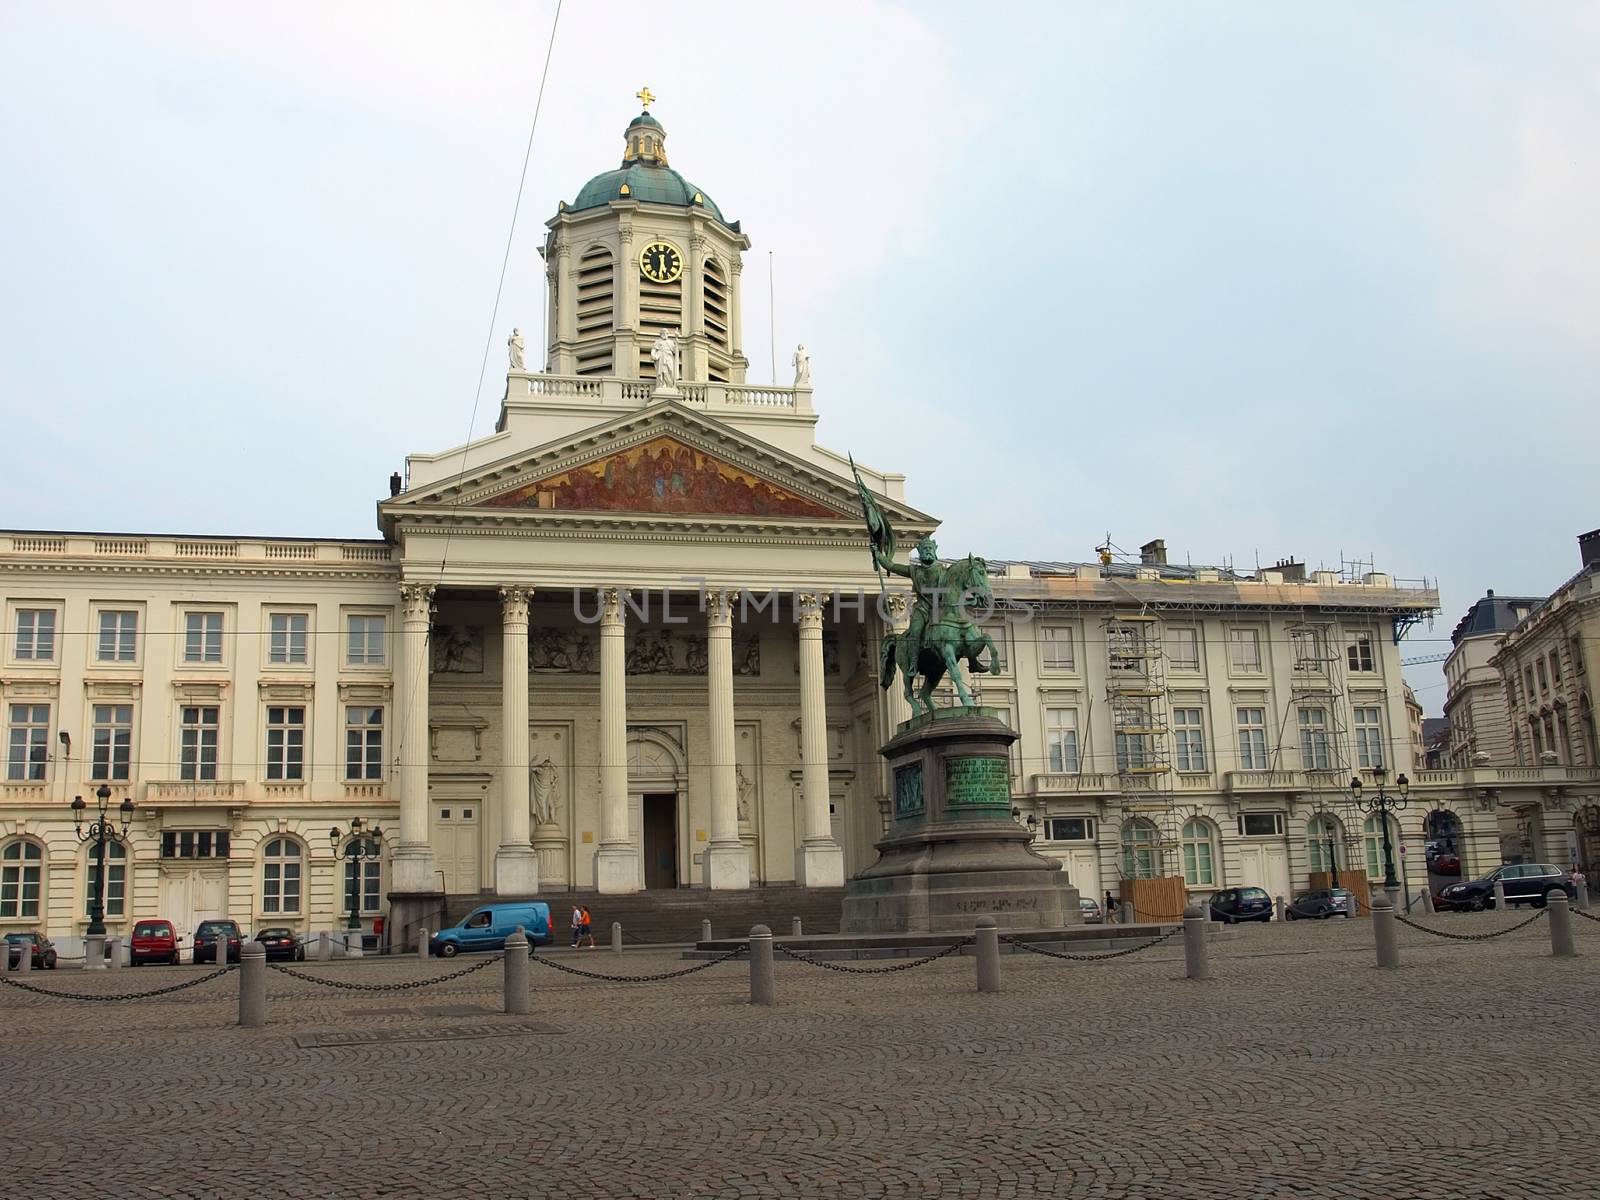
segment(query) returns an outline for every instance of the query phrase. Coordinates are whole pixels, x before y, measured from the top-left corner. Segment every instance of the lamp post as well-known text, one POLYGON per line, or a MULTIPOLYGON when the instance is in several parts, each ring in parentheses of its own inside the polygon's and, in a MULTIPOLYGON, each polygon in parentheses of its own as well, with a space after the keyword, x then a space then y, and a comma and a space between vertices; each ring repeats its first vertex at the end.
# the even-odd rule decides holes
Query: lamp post
POLYGON ((71 804, 76 834, 80 842, 94 843, 95 882, 85 946, 86 956, 85 963, 90 969, 104 967, 106 872, 106 847, 108 842, 125 843, 135 809, 131 798, 124 798, 119 807, 120 832, 109 818, 109 808, 112 791, 108 784, 102 784, 95 793, 98 804, 98 815, 84 830, 83 823, 88 807, 81 795, 75 796, 71 804))
POLYGON ((1398 795, 1389 795, 1384 786, 1386 771, 1382 765, 1371 768, 1376 790, 1376 795, 1363 796, 1363 786, 1359 777, 1353 777, 1350 784, 1351 797, 1357 808, 1366 816, 1378 815, 1380 821, 1385 869, 1384 888, 1393 904, 1399 892, 1399 881, 1396 875, 1394 854, 1390 829, 1390 816, 1406 807, 1410 781, 1403 772, 1396 777, 1398 795))
POLYGON ((348 833, 342 832, 336 825, 330 829, 329 839, 334 851, 336 863, 342 860, 351 866, 347 868, 351 876, 346 945, 347 953, 357 957, 361 952, 360 898, 362 887, 362 863, 380 861, 383 830, 377 824, 366 830, 362 819, 358 816, 351 819, 348 833))

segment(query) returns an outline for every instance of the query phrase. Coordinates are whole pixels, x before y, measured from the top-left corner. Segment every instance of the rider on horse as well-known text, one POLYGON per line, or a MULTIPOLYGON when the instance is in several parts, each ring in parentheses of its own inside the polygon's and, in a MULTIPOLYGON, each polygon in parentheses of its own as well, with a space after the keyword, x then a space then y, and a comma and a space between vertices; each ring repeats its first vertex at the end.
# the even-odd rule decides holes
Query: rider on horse
POLYGON ((875 557, 884 570, 911 580, 915 597, 905 636, 913 645, 922 645, 924 630, 931 621, 936 620, 935 607, 941 604, 947 584, 947 568, 939 562, 936 542, 931 534, 924 534, 916 544, 917 561, 903 565, 897 563, 878 546, 873 547, 875 557))

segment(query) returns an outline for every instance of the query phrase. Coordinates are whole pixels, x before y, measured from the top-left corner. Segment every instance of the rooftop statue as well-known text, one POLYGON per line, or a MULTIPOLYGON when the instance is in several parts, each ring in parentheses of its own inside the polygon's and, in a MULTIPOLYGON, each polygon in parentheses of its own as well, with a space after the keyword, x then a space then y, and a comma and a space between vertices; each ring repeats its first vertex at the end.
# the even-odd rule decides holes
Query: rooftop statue
POLYGON ((524 362, 525 341, 518 328, 514 328, 511 336, 508 340, 508 353, 510 370, 521 371, 525 369, 524 362))
POLYGON ((965 559, 947 564, 939 561, 937 545, 930 533, 918 540, 915 560, 902 565, 895 561, 895 534, 850 460, 863 509, 874 561, 887 596, 886 572, 909 579, 915 596, 907 629, 885 637, 880 665, 881 688, 889 689, 898 670, 906 698, 914 715, 934 711, 933 692, 948 674, 963 707, 971 708, 975 705, 957 662, 964 657, 970 672, 988 673, 999 656, 991 637, 974 623, 970 609, 992 611, 994 603, 984 559, 969 554, 965 559), (921 676, 920 693, 914 690, 914 679, 921 676), (978 657, 985 649, 989 653, 986 663, 978 657))
POLYGON ((662 390, 676 389, 678 382, 678 349, 676 339, 663 329, 657 336, 652 346, 651 357, 655 364, 657 385, 662 390))

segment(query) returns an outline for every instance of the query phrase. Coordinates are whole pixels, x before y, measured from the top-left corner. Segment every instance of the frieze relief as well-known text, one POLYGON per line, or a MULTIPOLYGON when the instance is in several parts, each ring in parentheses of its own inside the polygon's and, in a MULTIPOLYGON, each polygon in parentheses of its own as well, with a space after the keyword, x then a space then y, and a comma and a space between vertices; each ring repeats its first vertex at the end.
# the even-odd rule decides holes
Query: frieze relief
MULTIPOLYGON (((628 635, 625 653, 625 670, 628 675, 704 675, 708 668, 707 638, 704 634, 658 629, 628 635)), ((598 650, 594 637, 585 631, 550 626, 532 629, 529 641, 529 666, 535 671, 595 674, 599 671, 598 650)), ((734 639, 733 670, 735 675, 756 676, 760 675, 760 640, 756 634, 734 639)))
POLYGON ((484 654, 485 632, 482 626, 434 624, 430 639, 432 673, 481 674, 484 670, 484 654))

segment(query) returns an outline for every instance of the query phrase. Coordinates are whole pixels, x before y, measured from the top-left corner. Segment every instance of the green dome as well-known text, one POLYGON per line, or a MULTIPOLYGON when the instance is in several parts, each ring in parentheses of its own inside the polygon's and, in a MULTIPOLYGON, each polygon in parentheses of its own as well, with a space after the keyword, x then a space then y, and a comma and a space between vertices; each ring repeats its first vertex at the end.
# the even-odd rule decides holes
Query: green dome
POLYGON ((657 129, 662 129, 660 122, 655 119, 648 111, 644 111, 639 116, 634 119, 629 128, 640 125, 657 129))
POLYGON ((627 166, 597 175, 585 184, 569 207, 570 212, 605 206, 613 200, 626 199, 649 203, 703 208, 720 222, 727 223, 720 210, 710 198, 670 167, 642 162, 635 162, 627 166), (621 190, 624 185, 629 189, 625 196, 621 190))

